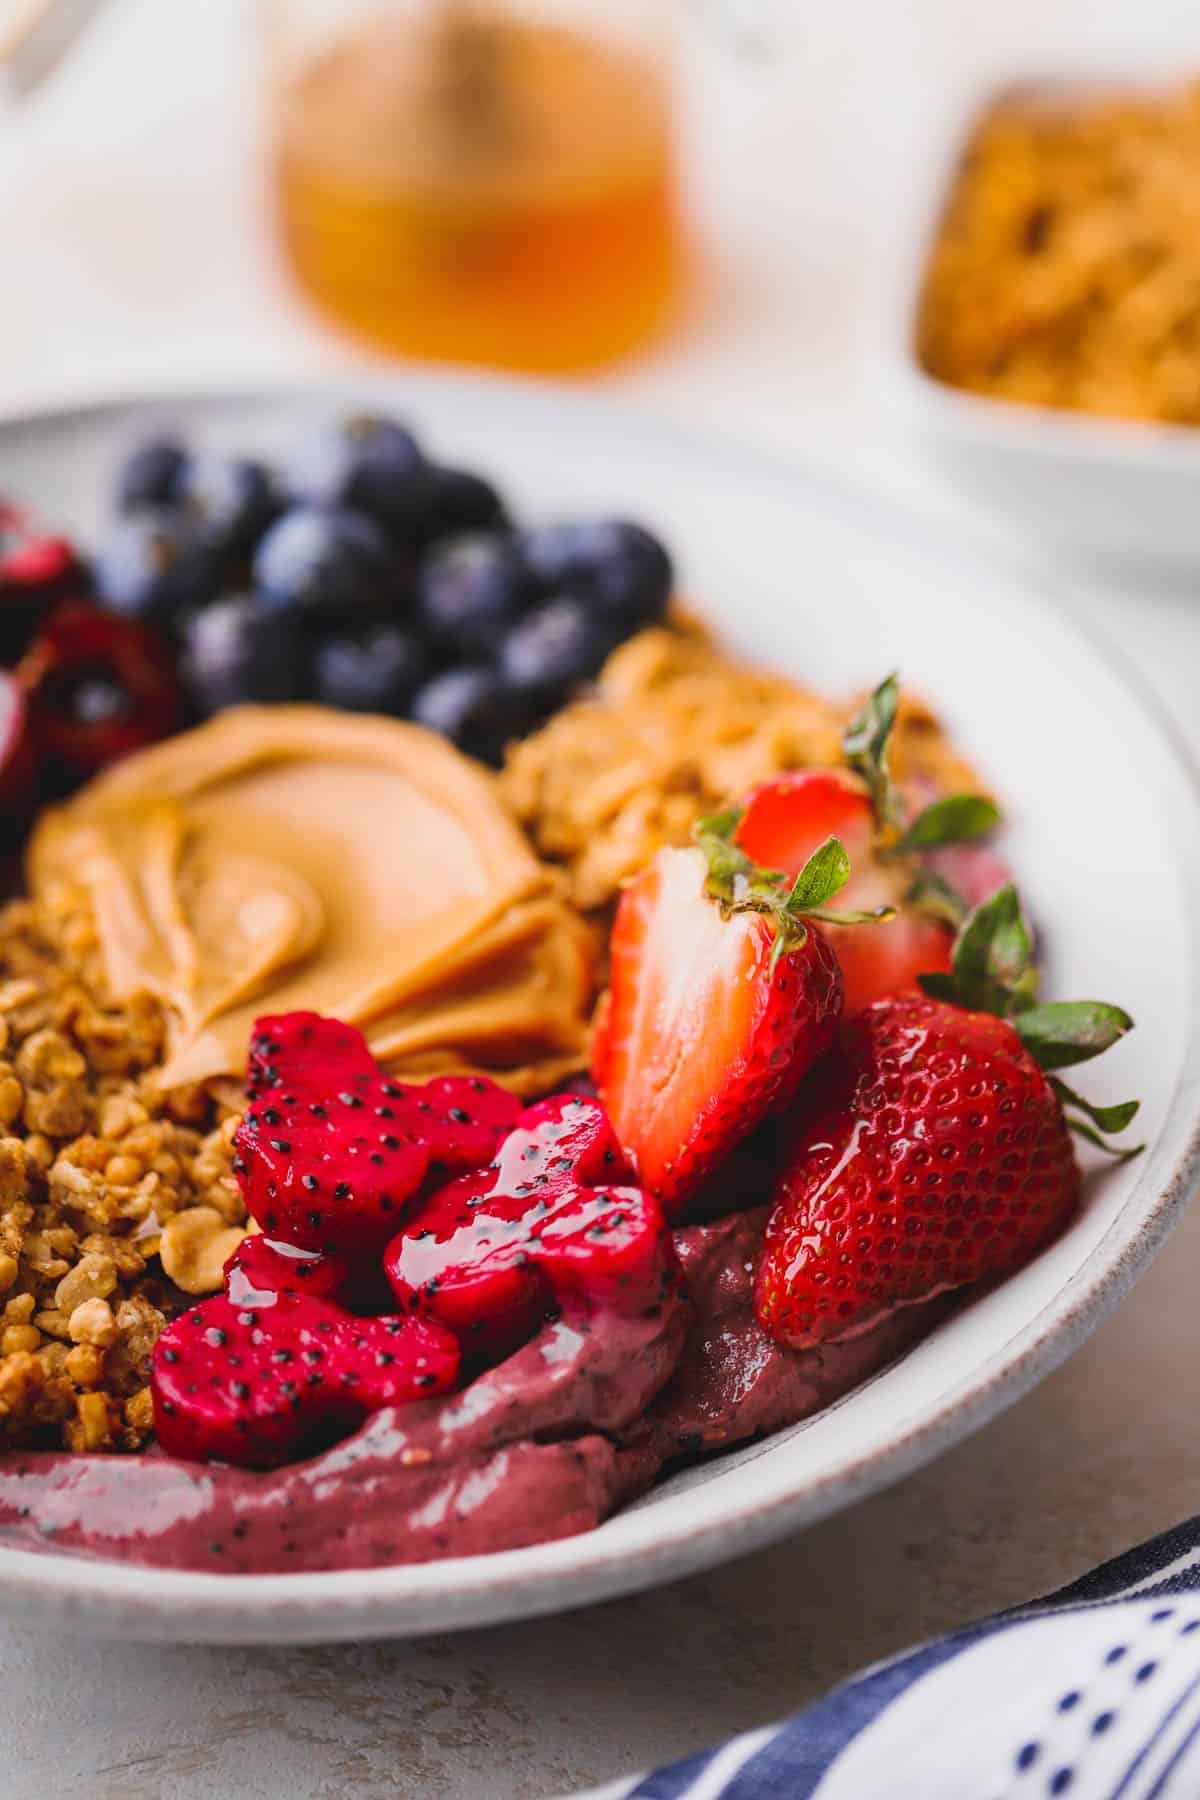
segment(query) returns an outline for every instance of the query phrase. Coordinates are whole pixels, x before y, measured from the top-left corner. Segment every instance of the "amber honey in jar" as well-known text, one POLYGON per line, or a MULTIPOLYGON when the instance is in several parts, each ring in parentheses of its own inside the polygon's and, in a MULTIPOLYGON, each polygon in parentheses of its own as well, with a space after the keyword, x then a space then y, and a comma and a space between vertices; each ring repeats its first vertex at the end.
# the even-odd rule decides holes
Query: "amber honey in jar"
POLYGON ((636 347, 665 325, 679 296, 684 262, 675 169, 668 50, 670 0, 596 6, 584 0, 422 0, 358 6, 310 0, 264 0, 271 74, 273 176, 285 255, 306 294, 333 320, 373 343, 403 354, 545 371, 581 370, 604 364, 636 347))

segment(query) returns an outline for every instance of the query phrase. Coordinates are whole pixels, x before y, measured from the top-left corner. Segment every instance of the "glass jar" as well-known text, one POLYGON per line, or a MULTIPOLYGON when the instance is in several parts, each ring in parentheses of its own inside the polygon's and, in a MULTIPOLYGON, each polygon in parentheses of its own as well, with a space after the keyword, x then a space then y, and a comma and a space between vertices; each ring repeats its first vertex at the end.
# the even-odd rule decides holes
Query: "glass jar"
POLYGON ((676 176, 671 58, 674 17, 671 0, 303 0, 260 0, 268 59, 270 152, 280 232, 285 254, 302 288, 328 317, 378 346, 409 355, 544 371, 579 371, 611 362, 663 328, 680 296, 685 261, 676 176))

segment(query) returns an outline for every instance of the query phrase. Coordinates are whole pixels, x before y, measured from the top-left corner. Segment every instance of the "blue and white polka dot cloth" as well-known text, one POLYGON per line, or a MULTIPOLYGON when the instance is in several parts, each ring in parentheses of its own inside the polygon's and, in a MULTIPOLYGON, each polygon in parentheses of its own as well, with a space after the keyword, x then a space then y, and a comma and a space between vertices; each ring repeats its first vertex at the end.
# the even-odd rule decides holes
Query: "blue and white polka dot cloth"
POLYGON ((1200 1800, 1200 1521, 1198 1516, 1046 1599, 963 1630, 869 1669, 788 1722, 761 1729, 678 1765, 598 1789, 588 1800, 863 1800, 1126 1800, 1200 1800))

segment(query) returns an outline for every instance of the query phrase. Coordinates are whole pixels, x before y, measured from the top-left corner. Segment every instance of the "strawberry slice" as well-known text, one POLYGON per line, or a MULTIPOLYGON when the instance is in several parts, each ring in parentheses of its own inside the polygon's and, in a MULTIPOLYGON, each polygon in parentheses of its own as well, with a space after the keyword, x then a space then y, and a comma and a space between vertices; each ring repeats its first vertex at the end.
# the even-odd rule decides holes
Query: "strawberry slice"
POLYGON ((914 877, 904 862, 876 855, 876 821, 864 783, 845 771, 816 770, 787 774, 752 792, 736 830, 735 841, 754 861, 794 877, 831 832, 843 841, 852 869, 838 902, 858 909, 893 906, 897 914, 884 928, 870 932, 832 924, 820 927, 836 952, 844 979, 844 1018, 854 1018, 875 999, 913 986, 921 973, 950 970, 953 932, 946 922, 903 904, 914 877))
POLYGON ((492 1167, 458 1179, 427 1200, 388 1247, 383 1266, 402 1306, 453 1329, 473 1364, 497 1362, 527 1340, 544 1320, 565 1311, 585 1314, 601 1309, 640 1313, 660 1304, 677 1286, 675 1257, 669 1232, 655 1199, 625 1182, 628 1173, 603 1108, 588 1097, 564 1094, 528 1108, 500 1147, 492 1167))
POLYGON ((826 940, 801 919, 839 884, 806 887, 790 914, 791 894, 767 881, 728 842, 723 819, 700 828, 700 848, 664 851, 624 890, 611 938, 611 987, 594 1045, 593 1075, 638 1180, 658 1196, 670 1220, 680 1219, 708 1176, 772 1109, 789 1102, 804 1074, 833 1042, 842 1002, 837 959, 826 940))

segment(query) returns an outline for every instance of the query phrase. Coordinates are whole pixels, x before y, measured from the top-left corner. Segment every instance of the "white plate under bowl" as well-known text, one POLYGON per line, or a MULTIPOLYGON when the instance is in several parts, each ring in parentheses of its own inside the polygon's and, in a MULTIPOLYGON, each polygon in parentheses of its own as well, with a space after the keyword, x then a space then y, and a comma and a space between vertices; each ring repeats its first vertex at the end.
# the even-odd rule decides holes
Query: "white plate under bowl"
POLYGON ((1193 575, 1200 560, 1200 426, 1124 420, 993 398, 953 387, 927 373, 916 355, 916 324, 925 274, 962 155, 986 110, 1010 94, 1084 96, 1100 87, 1168 89, 1189 79, 1196 62, 1195 44, 1163 51, 1152 32, 1117 56, 1108 44, 968 75, 945 87, 918 127, 897 166, 898 191, 891 207, 889 273, 877 285, 877 338, 883 383, 935 463, 963 494, 1022 523, 1041 539, 1092 561, 1193 575))
POLYGON ((1146 1154, 1092 1176, 1083 1213, 1058 1243, 1018 1276, 960 1311, 896 1365, 815 1419, 672 1479, 593 1532, 544 1546, 410 1568, 253 1577, 169 1572, 0 1548, 0 1606, 43 1623, 164 1640, 305 1641, 439 1632, 575 1606, 670 1579, 750 1550, 857 1500, 933 1457, 1013 1401, 1081 1342, 1145 1266, 1188 1197, 1200 1153, 1200 805, 1194 776, 1149 702, 1042 598, 909 525, 872 498, 824 478, 691 438, 566 391, 479 380, 416 376, 348 388, 184 399, 169 407, 106 406, 0 425, 0 492, 20 491, 86 538, 96 527, 121 448, 154 421, 169 417, 205 444, 278 453, 313 423, 364 402, 410 416, 438 453, 494 473, 528 517, 601 508, 629 510, 663 531, 678 552, 683 590, 734 646, 837 693, 873 680, 894 666, 938 703, 965 748, 995 780, 1012 817, 1006 841, 1049 950, 1055 994, 1112 998, 1130 1007, 1140 1027, 1084 1079, 1099 1100, 1141 1094, 1146 1154))

